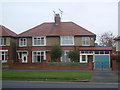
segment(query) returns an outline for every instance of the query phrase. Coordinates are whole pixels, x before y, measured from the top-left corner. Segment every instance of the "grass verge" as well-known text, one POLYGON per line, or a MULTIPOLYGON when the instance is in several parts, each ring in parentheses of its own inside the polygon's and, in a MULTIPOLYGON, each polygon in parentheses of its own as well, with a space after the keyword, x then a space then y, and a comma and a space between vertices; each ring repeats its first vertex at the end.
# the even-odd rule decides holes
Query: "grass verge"
POLYGON ((90 72, 84 72, 72 71, 74 72, 70 71, 15 71, 7 70, 3 70, 2 73, 2 78, 5 79, 46 79, 44 80, 48 79, 52 79, 67 80, 88 80, 92 77, 92 73, 90 72))

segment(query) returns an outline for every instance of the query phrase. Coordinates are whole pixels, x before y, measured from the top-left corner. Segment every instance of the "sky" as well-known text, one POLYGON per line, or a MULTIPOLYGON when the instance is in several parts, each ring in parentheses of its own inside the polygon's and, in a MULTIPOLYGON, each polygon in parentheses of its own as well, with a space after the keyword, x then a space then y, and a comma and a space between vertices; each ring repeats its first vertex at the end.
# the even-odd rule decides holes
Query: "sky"
POLYGON ((41 1, 33 0, 22 0, 18 1, 12 0, 1 0, 0 7, 0 13, 3 13, 1 14, 0 15, 0 24, 5 26, 18 34, 30 29, 45 22, 54 22, 54 15, 53 11, 57 12, 55 13, 60 13, 59 9, 61 9, 63 11, 62 16, 61 18, 62 22, 67 22, 71 21, 94 33, 98 36, 105 32, 111 32, 116 36, 118 33, 118 1, 116 0, 100 0, 96 1, 92 0, 79 0, 81 1, 73 0, 45 0, 41 1))

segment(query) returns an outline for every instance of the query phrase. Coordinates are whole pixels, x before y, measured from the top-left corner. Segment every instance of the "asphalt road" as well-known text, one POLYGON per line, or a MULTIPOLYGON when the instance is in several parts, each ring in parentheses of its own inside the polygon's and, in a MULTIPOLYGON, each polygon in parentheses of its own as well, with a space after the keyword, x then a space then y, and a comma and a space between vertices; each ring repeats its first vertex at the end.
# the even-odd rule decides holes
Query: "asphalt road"
POLYGON ((66 82, 52 81, 22 81, 8 80, 3 80, 2 84, 2 88, 118 88, 118 83, 108 83, 94 82, 66 82))

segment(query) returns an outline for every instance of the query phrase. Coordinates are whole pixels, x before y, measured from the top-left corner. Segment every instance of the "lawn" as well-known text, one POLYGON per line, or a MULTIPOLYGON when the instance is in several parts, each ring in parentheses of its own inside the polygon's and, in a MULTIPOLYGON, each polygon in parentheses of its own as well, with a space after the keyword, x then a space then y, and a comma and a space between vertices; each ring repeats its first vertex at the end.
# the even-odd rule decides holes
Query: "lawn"
POLYGON ((120 72, 117 74, 120 75, 120 72))
POLYGON ((90 72, 84 72, 72 71, 74 72, 70 71, 17 71, 7 70, 3 70, 2 73, 2 78, 5 79, 5 78, 8 79, 43 79, 44 80, 49 79, 53 79, 68 80, 76 80, 74 79, 83 80, 88 80, 92 77, 92 73, 90 72))

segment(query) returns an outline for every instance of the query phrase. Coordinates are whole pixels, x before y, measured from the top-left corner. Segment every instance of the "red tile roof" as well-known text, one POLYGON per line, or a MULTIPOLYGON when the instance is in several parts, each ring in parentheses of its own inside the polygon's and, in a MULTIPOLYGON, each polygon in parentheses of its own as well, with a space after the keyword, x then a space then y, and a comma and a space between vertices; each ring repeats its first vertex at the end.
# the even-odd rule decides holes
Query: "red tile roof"
POLYGON ((5 27, 1 25, 0 26, 0 36, 17 36, 17 34, 5 27))
POLYGON ((112 50, 112 47, 79 47, 80 50, 112 50))
POLYGON ((95 35, 95 34, 87 30, 76 24, 72 22, 62 22, 58 25, 55 25, 55 23, 44 23, 33 28, 22 33, 18 35, 19 37, 30 36, 53 36, 68 35, 95 35))

